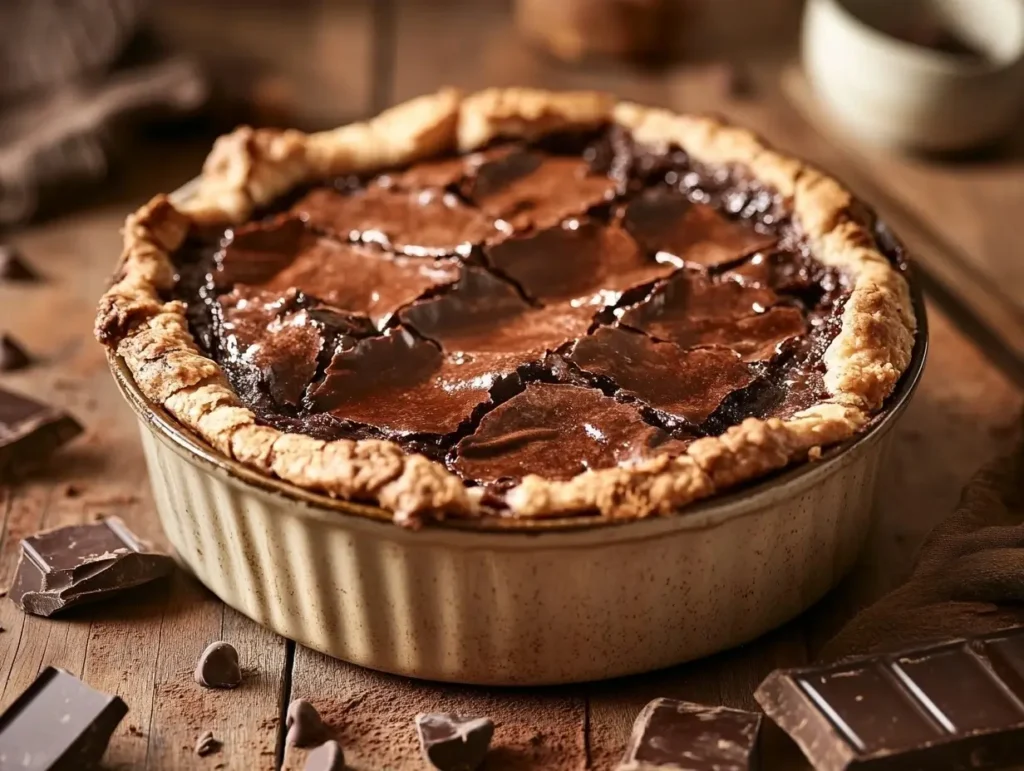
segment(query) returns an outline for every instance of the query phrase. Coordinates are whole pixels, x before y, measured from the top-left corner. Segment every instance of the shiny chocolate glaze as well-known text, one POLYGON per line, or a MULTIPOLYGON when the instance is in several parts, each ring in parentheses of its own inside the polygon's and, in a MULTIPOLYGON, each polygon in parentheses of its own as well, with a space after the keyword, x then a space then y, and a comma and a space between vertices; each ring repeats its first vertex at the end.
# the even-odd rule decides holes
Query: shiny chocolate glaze
POLYGON ((822 354, 836 334, 847 289, 843 276, 814 260, 780 199, 737 168, 700 166, 680 151, 636 147, 624 132, 610 129, 586 135, 564 135, 529 144, 504 142, 466 156, 436 159, 366 179, 337 179, 300 191, 245 225, 214 236, 195 233, 174 257, 179 274, 173 297, 186 301, 193 334, 202 349, 223 365, 234 388, 263 423, 325 439, 382 437, 445 463, 470 484, 485 485, 497 495, 529 473, 564 479, 587 469, 630 464, 661 453, 679 454, 693 438, 717 434, 747 417, 789 416, 824 397, 822 354))

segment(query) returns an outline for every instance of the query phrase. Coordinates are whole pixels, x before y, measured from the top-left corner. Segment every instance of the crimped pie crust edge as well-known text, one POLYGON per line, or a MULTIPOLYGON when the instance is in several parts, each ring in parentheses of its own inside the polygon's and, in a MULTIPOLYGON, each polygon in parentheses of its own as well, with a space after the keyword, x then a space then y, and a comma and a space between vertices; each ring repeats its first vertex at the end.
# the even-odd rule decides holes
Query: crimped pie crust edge
POLYGON ((819 453, 821 448, 853 436, 882 405, 909 364, 917 328, 907 282, 878 250, 873 236, 858 218, 856 201, 839 183, 804 163, 771 150, 753 133, 709 117, 684 115, 624 102, 598 92, 554 92, 521 88, 490 89, 467 96, 451 88, 398 105, 369 120, 318 133, 243 127, 217 140, 191 197, 178 203, 159 195, 126 219, 123 253, 111 286, 99 303, 95 336, 124 359, 142 393, 227 456, 270 476, 338 498, 374 502, 393 512, 398 523, 414 525, 431 518, 480 516, 479 490, 467 487, 442 465, 385 440, 318 440, 260 425, 231 388, 221 367, 198 349, 188 329, 184 303, 160 299, 175 281, 170 257, 194 226, 234 224, 301 183, 340 174, 369 173, 452 151, 469 152, 499 137, 536 138, 559 130, 592 128, 611 122, 624 126, 642 144, 679 146, 700 162, 743 165, 791 203, 796 222, 809 237, 817 260, 845 270, 853 286, 842 315, 842 328, 825 353, 827 399, 785 420, 748 418, 719 436, 698 439, 678 458, 658 457, 633 466, 587 471, 565 482, 529 475, 506 496, 512 516, 540 517, 597 511, 611 519, 673 513, 684 505, 819 453))

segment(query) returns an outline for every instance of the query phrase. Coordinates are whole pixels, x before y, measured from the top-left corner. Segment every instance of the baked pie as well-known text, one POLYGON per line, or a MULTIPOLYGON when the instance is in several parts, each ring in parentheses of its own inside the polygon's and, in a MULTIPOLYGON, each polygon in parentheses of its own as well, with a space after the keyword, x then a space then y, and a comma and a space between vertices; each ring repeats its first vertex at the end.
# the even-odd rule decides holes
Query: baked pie
POLYGON ((189 196, 157 197, 128 218, 121 266, 100 305, 95 334, 126 363, 142 392, 222 453, 265 474, 327 495, 379 504, 408 525, 446 516, 552 517, 579 513, 620 519, 666 513, 814 455, 859 431, 883 405, 910 361, 916 329, 901 247, 867 210, 831 178, 762 144, 755 134, 712 120, 617 101, 603 94, 497 89, 466 96, 449 89, 398 106, 367 122, 317 134, 244 128, 218 140, 189 196))

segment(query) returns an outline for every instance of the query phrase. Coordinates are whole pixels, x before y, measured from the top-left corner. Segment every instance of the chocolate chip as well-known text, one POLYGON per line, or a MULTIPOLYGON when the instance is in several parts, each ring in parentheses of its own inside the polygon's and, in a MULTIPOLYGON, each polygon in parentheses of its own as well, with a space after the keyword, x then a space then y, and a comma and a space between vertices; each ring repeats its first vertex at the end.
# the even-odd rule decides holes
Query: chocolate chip
POLYGON ((324 723, 319 713, 308 700, 300 698, 290 702, 286 715, 286 726, 287 730, 286 743, 293 746, 301 748, 313 747, 321 744, 329 738, 329 729, 324 723))
POLYGON ((7 372, 21 369, 29 365, 32 360, 21 345, 10 336, 6 334, 0 335, 0 372, 7 372))
POLYGON ((328 740, 317 747, 309 753, 304 767, 305 771, 342 771, 346 768, 343 749, 336 740, 328 740))
POLYGON ((217 752, 222 748, 223 744, 222 742, 214 738, 212 731, 206 731, 198 737, 195 747, 195 754, 204 757, 217 752))
POLYGON ((19 251, 12 246, 0 244, 0 280, 23 281, 30 281, 39 277, 32 269, 24 260, 19 251))
POLYGON ((493 721, 488 717, 467 719, 453 714, 418 714, 416 718, 416 725, 423 754, 426 760, 441 771, 475 771, 482 763, 487 753, 494 729, 493 721))
POLYGON ((237 650, 227 642, 217 641, 209 645, 200 656, 194 672, 194 678, 197 683, 208 688, 235 688, 242 682, 237 650))

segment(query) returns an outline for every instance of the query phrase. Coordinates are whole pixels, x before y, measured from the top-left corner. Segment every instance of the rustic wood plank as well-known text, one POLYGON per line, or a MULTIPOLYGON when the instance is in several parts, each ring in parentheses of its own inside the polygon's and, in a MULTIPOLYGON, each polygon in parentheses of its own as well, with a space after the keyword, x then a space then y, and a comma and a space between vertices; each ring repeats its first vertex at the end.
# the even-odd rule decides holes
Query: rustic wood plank
MULTIPOLYGON (((497 725, 487 766, 490 771, 511 771, 515 769, 583 769, 586 763, 584 701, 580 690, 567 688, 494 690, 433 684, 374 672, 344 663, 298 645, 292 673, 292 698, 308 698, 320 711, 326 721, 336 728, 345 750, 347 764, 355 771, 375 771, 382 768, 405 769, 429 768, 420 758, 413 718, 420 712, 448 712, 491 717, 497 725)), ((306 752, 288 747, 283 767, 289 771, 301 770, 306 752)))
MULTIPOLYGON (((3 704, 8 704, 48 663, 69 669, 97 688, 123 696, 131 711, 116 733, 106 758, 109 768, 195 769, 199 760, 192 752, 197 735, 209 729, 226 744, 222 752, 201 763, 236 768, 272 769, 285 664, 285 641, 230 610, 182 572, 167 583, 137 590, 114 602, 74 610, 54 620, 25 617, 8 599, 0 603, 0 618, 11 631, 0 635, 0 675, 6 674, 3 704), (225 639, 237 646, 248 673, 244 685, 235 691, 209 692, 192 682, 192 669, 201 650, 214 639, 225 639)), ((85 521, 101 515, 117 514, 142 536, 163 543, 153 506, 134 416, 111 382, 102 348, 90 338, 95 304, 120 249, 119 227, 126 211, 154 189, 171 189, 197 166, 201 152, 188 148, 166 153, 152 147, 152 158, 165 158, 167 167, 152 163, 146 174, 124 176, 120 195, 108 191, 110 201, 90 211, 23 232, 13 240, 48 278, 38 285, 0 288, 0 301, 14 312, 5 323, 41 360, 33 368, 5 377, 5 384, 67 405, 85 426, 87 433, 24 484, 4 494, 5 532, 0 561, 5 582, 13 572, 18 539, 40 527, 85 521), (60 309, 60 323, 53 323, 55 307, 60 309), (185 156, 192 166, 178 163, 185 156)))

